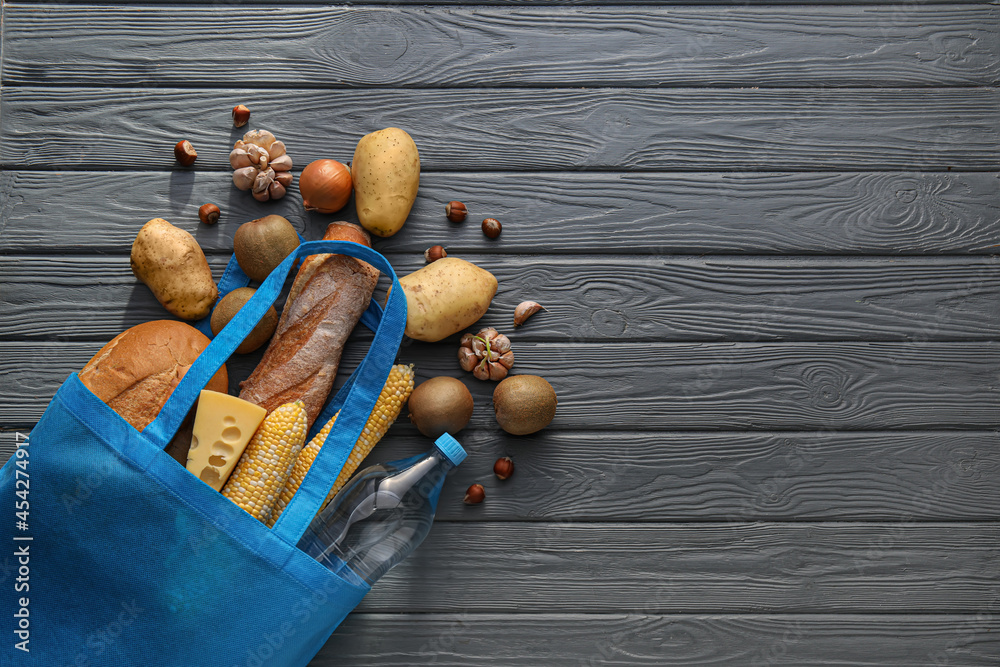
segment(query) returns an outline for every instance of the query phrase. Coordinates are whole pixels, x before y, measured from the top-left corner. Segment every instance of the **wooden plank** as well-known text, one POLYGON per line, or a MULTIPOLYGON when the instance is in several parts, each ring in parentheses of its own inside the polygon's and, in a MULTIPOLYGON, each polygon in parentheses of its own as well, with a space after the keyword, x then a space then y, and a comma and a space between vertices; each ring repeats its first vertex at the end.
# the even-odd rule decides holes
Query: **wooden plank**
MULTIPOLYGON (((763 431, 816 430, 943 429, 980 430, 1000 427, 1000 388, 995 381, 1000 371, 1000 344, 992 342, 944 343, 710 343, 695 344, 537 343, 515 342, 517 373, 542 375, 555 387, 560 403, 553 426, 537 435, 541 444, 559 430, 748 430, 763 431)), ((103 343, 49 342, 0 342, 0 425, 10 427, 34 424, 63 379, 81 367, 103 343)), ((494 384, 475 380, 458 368, 453 345, 410 343, 401 347, 400 360, 417 364, 418 381, 442 374, 463 378, 477 403, 471 427, 492 429, 500 442, 518 441, 498 431, 490 406, 494 384)), ((253 369, 260 354, 235 356, 229 365, 231 389, 253 369)), ((367 343, 359 338, 345 349, 342 376, 359 362, 367 343)))
MULTIPOLYGON (((741 433, 622 432, 615 434, 560 432, 506 439, 480 410, 473 425, 457 435, 471 456, 452 474, 438 510, 439 520, 468 520, 470 515, 461 498, 472 483, 482 483, 488 500, 475 511, 475 520, 686 521, 919 520, 1000 520, 1000 502, 995 491, 1000 485, 1000 433, 981 432, 741 433), (493 461, 507 454, 515 461, 515 474, 503 482, 492 474, 493 461)), ((429 448, 428 441, 407 424, 405 417, 369 456, 364 465, 405 458, 429 448)))
MULTIPOLYGON (((1000 258, 911 258, 888 261, 883 258, 785 258, 577 256, 474 256, 476 263, 495 274, 501 287, 482 323, 509 332, 516 304, 530 297, 549 309, 533 317, 529 325, 511 334, 518 340, 602 340, 688 341, 735 340, 991 340, 1000 328, 1000 311, 992 306, 1000 299, 1000 258)), ((124 256, 0 256, 0 272, 9 288, 0 293, 0 337, 7 339, 99 340, 112 338, 126 326, 169 316, 146 287, 136 281, 124 256)), ((421 254, 389 255, 395 270, 402 276, 425 265, 421 254)), ((186 226, 200 235, 214 235, 217 230, 193 222, 186 226)), ((227 256, 212 256, 215 276, 220 276, 227 256)))
MULTIPOLYGON (((479 414, 473 426, 456 435, 471 455, 450 477, 436 515, 439 521, 462 521, 471 518, 461 499, 472 483, 484 484, 488 501, 475 510, 474 520, 575 521, 874 521, 995 521, 1000 519, 1000 502, 995 491, 1000 485, 1000 436, 995 432, 910 432, 719 434, 653 432, 607 434, 556 432, 545 437, 505 438, 479 414), (491 472, 495 458, 509 454, 515 462, 515 475, 501 483, 491 472)), ((360 467, 405 458, 429 449, 429 441, 409 425, 405 415, 360 467)), ((15 446, 15 431, 0 429, 0 464, 7 461, 15 446)))
POLYGON ((996 612, 1000 610, 1000 603, 995 602, 979 615, 896 614, 720 615, 598 614, 400 614, 354 613, 342 624, 308 667, 406 667, 429 664, 445 667, 546 665, 550 667, 573 667, 601 665, 640 666, 738 665, 748 667, 775 665, 825 665, 833 667, 936 667, 946 665, 995 667, 1000 657, 996 612))
MULTIPOLYGON (((528 173, 426 173, 421 174, 420 191, 403 232, 374 244, 382 252, 419 252, 440 242, 451 252, 532 253, 543 247, 547 253, 722 254, 779 253, 890 254, 995 253, 1000 232, 1000 174, 987 172, 943 173, 616 173, 592 172, 528 173), (467 223, 459 225, 447 223, 443 215, 444 201, 462 200, 471 210, 467 223), (488 215, 502 219, 503 235, 495 242, 486 241, 477 222, 488 215)), ((318 237, 329 219, 357 220, 353 202, 335 216, 305 213, 296 185, 285 199, 264 206, 234 190, 228 174, 217 172, 76 172, 20 171, 0 173, 0 252, 37 253, 40 247, 63 253, 96 252, 121 253, 129 249, 139 227, 151 217, 163 217, 193 232, 206 252, 231 251, 231 238, 240 224, 269 212, 283 215, 310 238, 318 237), (196 223, 198 207, 209 200, 223 203, 223 218, 211 231, 196 223), (74 202, 72 214, 67 214, 65 201, 74 202)))
POLYGON ((991 85, 1000 76, 1000 13, 986 5, 885 7, 593 8, 567 7, 514 8, 276 7, 202 6, 108 9, 59 6, 48 9, 12 4, 5 13, 3 80, 8 85, 50 84, 92 86, 244 86, 293 89, 362 86, 697 86, 868 86, 991 85), (246 44, 254 44, 254 57, 247 57, 246 44))
MULTIPOLYGON (((999 526, 993 523, 953 524, 663 524, 490 523, 485 522, 437 523, 421 547, 382 579, 358 608, 370 612, 503 612, 766 613, 859 613, 876 608, 881 612, 975 613, 997 600, 999 526)), ((477 508, 469 507, 470 519, 477 508)))
POLYGON ((10 168, 115 169, 177 170, 171 147, 182 137, 191 140, 199 152, 196 170, 229 171, 227 155, 240 132, 232 128, 230 109, 242 101, 257 109, 254 125, 274 131, 289 146, 289 153, 299 167, 321 157, 349 160, 359 137, 389 124, 407 129, 420 150, 424 170, 475 171, 594 169, 719 171, 830 170, 997 170, 1000 151, 1000 89, 688 89, 654 90, 489 89, 213 90, 3 87, 0 132, 5 137, 4 164, 10 168))
MULTIPOLYGON (((549 0, 545 6, 608 6, 612 7, 651 6, 673 7, 684 6, 774 6, 801 5, 801 0, 549 0)), ((534 6, 533 0, 478 0, 474 3, 464 0, 365 0, 364 2, 352 3, 352 6, 442 6, 466 6, 472 4, 479 6, 505 6, 509 7, 534 6)), ((902 5, 894 0, 815 0, 809 4, 820 6, 830 5, 895 6, 901 11, 926 5, 972 5, 991 4, 991 0, 909 0, 902 5)), ((168 4, 176 6, 202 6, 197 0, 147 0, 144 5, 154 6, 168 4)), ((135 3, 128 0, 105 0, 98 4, 103 7, 127 6, 135 3)), ((274 4, 274 0, 242 0, 239 5, 264 6, 274 4)), ((51 0, 20 0, 17 4, 46 6, 52 4, 51 0)), ((66 0, 59 5, 96 5, 95 0, 66 0)), ((284 5, 315 5, 315 0, 288 0, 284 5)))

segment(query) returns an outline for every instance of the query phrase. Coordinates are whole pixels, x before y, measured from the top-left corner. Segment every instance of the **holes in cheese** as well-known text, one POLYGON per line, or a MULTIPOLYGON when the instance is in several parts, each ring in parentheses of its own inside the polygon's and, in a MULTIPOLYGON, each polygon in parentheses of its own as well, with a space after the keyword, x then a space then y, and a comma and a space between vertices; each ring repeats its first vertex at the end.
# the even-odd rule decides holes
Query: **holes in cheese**
POLYGON ((200 394, 193 431, 192 442, 187 461, 187 469, 216 490, 221 490, 254 433, 266 416, 266 409, 230 395, 203 389, 200 394))

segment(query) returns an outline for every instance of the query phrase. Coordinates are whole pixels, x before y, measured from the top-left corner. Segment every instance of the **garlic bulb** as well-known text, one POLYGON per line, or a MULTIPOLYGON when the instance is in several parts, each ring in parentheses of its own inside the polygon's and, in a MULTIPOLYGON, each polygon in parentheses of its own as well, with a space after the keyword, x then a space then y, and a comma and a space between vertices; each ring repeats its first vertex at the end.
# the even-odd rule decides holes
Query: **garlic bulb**
POLYGON ((265 130, 251 130, 244 135, 242 139, 236 142, 230 156, 230 163, 234 170, 233 183, 239 190, 250 190, 253 197, 259 201, 283 198, 292 181, 292 160, 286 153, 286 146, 280 141, 276 140, 273 134, 265 130))
POLYGON ((484 328, 475 335, 469 334, 463 335, 458 352, 459 363, 463 370, 472 372, 477 379, 499 381, 506 377, 514 362, 514 355, 510 348, 510 339, 493 328, 484 328))

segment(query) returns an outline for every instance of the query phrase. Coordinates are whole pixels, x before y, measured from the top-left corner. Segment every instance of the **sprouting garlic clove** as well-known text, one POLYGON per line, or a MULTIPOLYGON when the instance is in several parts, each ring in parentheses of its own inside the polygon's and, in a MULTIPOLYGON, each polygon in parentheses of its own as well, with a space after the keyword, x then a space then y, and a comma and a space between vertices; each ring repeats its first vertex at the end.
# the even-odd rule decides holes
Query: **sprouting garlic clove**
POLYGON ((541 305, 533 301, 524 301, 515 308, 514 321, 514 326, 520 326, 530 317, 539 311, 544 309, 541 305))
POLYGON ((472 349, 474 353, 481 357, 485 354, 486 349, 486 345, 484 341, 479 339, 480 338, 475 338, 472 342, 472 349))
POLYGON ((490 370, 487 368, 488 364, 484 363, 479 363, 474 367, 473 371, 473 375, 476 379, 483 380, 488 380, 490 377, 490 370))
POLYGON ((266 191, 274 180, 274 172, 269 169, 268 170, 259 172, 253 184, 252 189, 254 194, 266 191))
POLYGON ((491 327, 487 327, 480 330, 478 336, 487 340, 491 341, 491 347, 492 345, 492 340, 500 334, 496 329, 491 327))
POLYGON ((277 140, 271 132, 264 130, 252 130, 243 135, 243 141, 250 144, 254 144, 266 149, 267 149, 277 140))
POLYGON ((285 187, 278 181, 273 181, 270 185, 268 189, 268 193, 271 199, 280 199, 284 197, 286 193, 285 187))
POLYGON ((462 369, 467 372, 472 371, 479 360, 478 358, 471 348, 463 346, 459 348, 458 357, 462 369))
POLYGON ((251 166, 251 161, 249 155, 245 149, 234 149, 230 154, 229 158, 232 168, 235 169, 251 166))
POLYGON ((291 184, 293 180, 293 176, 291 172, 276 172, 275 177, 275 182, 277 182, 287 189, 291 184))
POLYGON ((249 190, 254 183, 258 173, 257 169, 251 166, 236 169, 233 173, 233 184, 240 190, 249 190))
POLYGON ((287 154, 273 159, 269 162, 269 166, 276 171, 290 171, 292 167, 292 160, 287 154))
POLYGON ((474 335, 470 333, 465 333, 460 340, 460 346, 464 347, 468 347, 471 349, 474 339, 474 335))
POLYGON ((279 140, 274 140, 271 144, 267 149, 270 156, 272 160, 280 157, 286 154, 286 147, 284 143, 279 140))

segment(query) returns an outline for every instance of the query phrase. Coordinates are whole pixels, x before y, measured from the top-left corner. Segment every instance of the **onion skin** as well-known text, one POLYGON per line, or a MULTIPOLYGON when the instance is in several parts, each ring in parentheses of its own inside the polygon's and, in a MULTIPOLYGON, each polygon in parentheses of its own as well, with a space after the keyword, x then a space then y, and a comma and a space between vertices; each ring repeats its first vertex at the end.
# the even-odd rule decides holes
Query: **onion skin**
POLYGON ((306 210, 329 214, 334 213, 342 209, 350 199, 353 189, 353 185, 350 170, 344 165, 336 160, 326 159, 320 159, 308 164, 301 173, 299 180, 299 189, 303 199, 303 204, 306 210))

